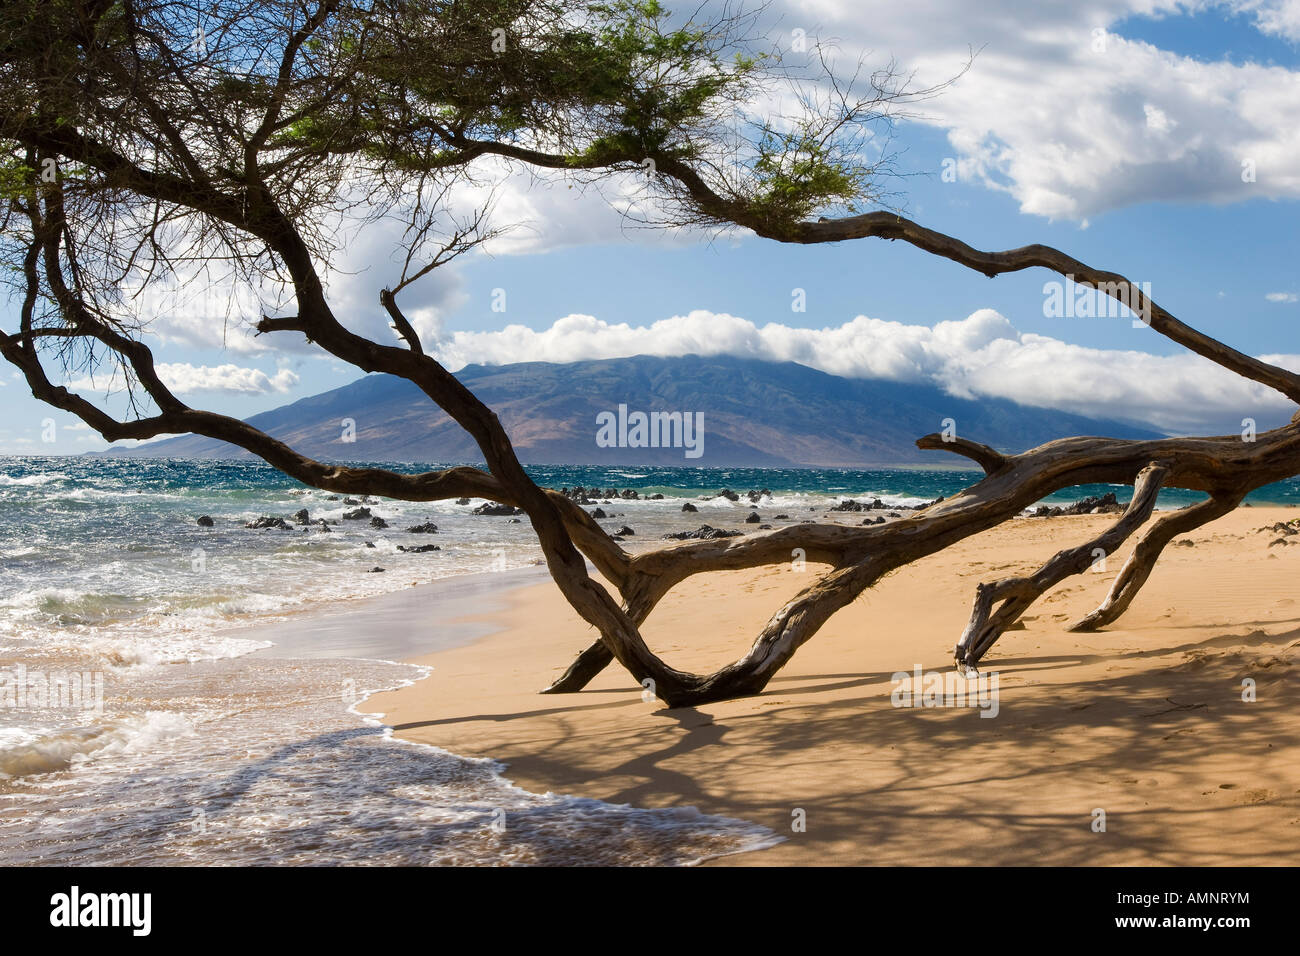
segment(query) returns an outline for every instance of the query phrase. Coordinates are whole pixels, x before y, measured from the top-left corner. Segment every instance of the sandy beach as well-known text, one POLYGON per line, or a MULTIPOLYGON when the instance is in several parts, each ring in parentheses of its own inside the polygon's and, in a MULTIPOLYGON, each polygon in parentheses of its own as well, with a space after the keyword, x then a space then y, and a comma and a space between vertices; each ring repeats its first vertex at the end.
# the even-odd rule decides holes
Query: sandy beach
MULTIPOLYGON (((515 589, 479 620, 491 632, 468 643, 410 659, 435 668, 428 679, 367 701, 405 739, 507 763, 506 776, 527 790, 573 794, 644 807, 688 806, 764 824, 787 838, 774 848, 713 860, 713 865, 924 864, 1195 865, 1300 863, 1300 713, 1296 712, 1300 611, 1294 592, 1300 563, 1300 538, 1260 529, 1298 516, 1294 509, 1248 506, 1173 543, 1129 612, 1103 633, 1071 634, 1062 629, 1100 602, 1133 543, 1109 559, 1106 571, 1069 578, 1027 612, 1024 629, 1007 632, 982 667, 1000 676, 997 716, 987 720, 973 707, 902 708, 891 705, 894 672, 950 670, 952 645, 967 621, 975 583, 1030 572, 1059 549, 1085 541, 1114 518, 1094 516, 1015 520, 894 573, 834 617, 759 697, 675 710, 642 699, 639 687, 615 664, 578 695, 538 695, 593 636, 549 581, 515 589), (1254 681, 1254 701, 1242 700, 1245 680, 1254 681)), ((769 616, 819 570, 800 572, 785 567, 696 576, 663 600, 642 630, 651 647, 681 669, 709 670, 740 655, 769 616)))

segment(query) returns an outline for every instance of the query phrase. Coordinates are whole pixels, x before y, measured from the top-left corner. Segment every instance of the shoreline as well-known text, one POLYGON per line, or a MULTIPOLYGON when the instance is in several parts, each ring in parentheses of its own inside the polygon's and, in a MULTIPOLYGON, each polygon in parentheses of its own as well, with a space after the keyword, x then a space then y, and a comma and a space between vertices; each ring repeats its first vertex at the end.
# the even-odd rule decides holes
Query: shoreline
MULTIPOLYGON (((1075 635, 1060 626, 1095 607, 1133 544, 1114 556, 1108 573, 1069 578, 1028 611, 1024 629, 1006 633, 984 667, 1001 675, 999 717, 985 721, 968 708, 901 709, 890 706, 894 672, 950 670, 950 645, 965 623, 975 583, 1023 572, 1109 523, 1107 515, 1006 523, 894 573, 836 615, 759 696, 673 711, 642 700, 632 680, 614 664, 577 695, 539 695, 593 636, 548 580, 497 594, 498 609, 472 616, 483 631, 466 643, 426 650, 403 662, 435 667, 428 679, 366 701, 400 739, 503 762, 505 777, 528 791, 567 793, 641 807, 684 807, 761 824, 787 839, 774 847, 713 860, 705 865, 868 864, 1164 864, 1295 863, 1294 836, 1300 819, 1300 720, 1284 706, 1296 688, 1300 611, 1289 596, 1300 546, 1268 547, 1271 535, 1254 530, 1293 516, 1294 508, 1253 506, 1239 509, 1190 535, 1191 547, 1170 546, 1133 608, 1107 631, 1075 635), (1258 701, 1242 703, 1239 688, 1247 675, 1258 684, 1258 701), (1111 815, 1107 832, 1091 829, 1098 808, 1111 815), (791 830, 801 810, 807 829, 791 830)), ((803 585, 779 569, 701 574, 677 588, 651 616, 644 630, 648 644, 677 666, 701 672, 738 657, 770 613, 803 585)))

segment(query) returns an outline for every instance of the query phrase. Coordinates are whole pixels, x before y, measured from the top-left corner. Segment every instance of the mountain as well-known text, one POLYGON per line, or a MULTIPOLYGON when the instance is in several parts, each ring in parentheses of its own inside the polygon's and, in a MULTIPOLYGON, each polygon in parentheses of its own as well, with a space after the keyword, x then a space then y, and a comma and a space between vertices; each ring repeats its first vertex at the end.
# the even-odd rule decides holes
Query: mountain
MULTIPOLYGON (((914 448, 917 436, 943 430, 945 419, 954 419, 956 433, 1007 451, 1019 451, 1058 437, 1095 434, 1132 438, 1161 437, 1153 431, 998 399, 966 400, 952 397, 933 386, 836 377, 795 363, 777 363, 723 356, 637 357, 558 364, 534 362, 500 366, 467 366, 456 376, 498 414, 523 462, 542 464, 648 464, 712 467, 852 467, 917 463, 954 464, 957 458, 914 448), (687 457, 685 448, 602 447, 597 444, 597 415, 616 416, 625 404, 632 442, 637 439, 635 411, 702 413, 703 443, 699 457, 687 457)), ((334 461, 481 462, 472 440, 419 390, 403 379, 378 374, 252 417, 247 421, 311 457, 334 461), (355 442, 342 441, 344 419, 355 421, 355 442)), ((225 443, 198 436, 181 436, 115 452, 132 456, 234 458, 248 453, 225 443)))

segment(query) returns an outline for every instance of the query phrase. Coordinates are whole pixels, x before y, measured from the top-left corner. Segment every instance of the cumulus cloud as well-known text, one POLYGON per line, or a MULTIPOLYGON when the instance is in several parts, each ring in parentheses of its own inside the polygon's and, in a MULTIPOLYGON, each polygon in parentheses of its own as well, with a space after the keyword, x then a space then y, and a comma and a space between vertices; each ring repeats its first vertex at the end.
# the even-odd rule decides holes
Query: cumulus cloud
MULTIPOLYGON (((505 364, 530 361, 562 362, 631 356, 728 355, 774 361, 794 361, 838 376, 932 384, 962 398, 999 397, 1026 404, 1139 423, 1172 433, 1221 432, 1247 416, 1284 416, 1291 404, 1275 391, 1248 381, 1190 353, 1162 356, 1141 351, 1086 348, 1043 335, 1020 333, 1005 316, 991 309, 980 309, 964 319, 937 323, 933 328, 859 316, 840 326, 809 330, 772 323, 760 327, 742 317, 699 310, 640 326, 606 322, 590 315, 569 315, 540 331, 514 324, 498 331, 453 333, 438 344, 435 354, 454 371, 468 364, 505 364)), ((1300 372, 1300 355, 1274 355, 1265 360, 1300 372)), ((1134 336, 1155 335, 1148 330, 1137 329, 1134 336)))
POLYGON ((1125 21, 1132 17, 1180 16, 1203 11, 1243 13, 1262 31, 1295 39, 1300 29, 1300 0, 1239 0, 1233 3, 1190 0, 1082 0, 1067 4, 1046 4, 1029 0, 985 0, 978 4, 944 4, 941 12, 932 1, 880 6, 864 19, 858 0, 782 0, 783 23, 838 42, 841 64, 865 55, 878 62, 882 49, 916 72, 920 86, 953 77, 972 49, 979 50, 971 70, 940 97, 925 104, 920 121, 946 130, 962 175, 1015 196, 1023 213, 1080 221, 1124 205, 1157 200, 1225 202, 1254 198, 1297 198, 1300 190, 1300 73, 1283 67, 1191 58, 1125 37, 1125 21))
MULTIPOLYGON (((165 384, 178 394, 205 392, 250 395, 287 392, 299 383, 299 375, 284 367, 271 375, 259 369, 227 364, 216 366, 197 366, 186 363, 161 363, 156 366, 156 371, 165 384)), ((85 391, 106 391, 121 387, 121 380, 116 375, 110 378, 83 378, 67 383, 68 388, 85 391)))
POLYGON ((1278 303, 1294 303, 1300 300, 1300 295, 1292 292, 1272 292, 1265 295, 1267 301, 1278 303))

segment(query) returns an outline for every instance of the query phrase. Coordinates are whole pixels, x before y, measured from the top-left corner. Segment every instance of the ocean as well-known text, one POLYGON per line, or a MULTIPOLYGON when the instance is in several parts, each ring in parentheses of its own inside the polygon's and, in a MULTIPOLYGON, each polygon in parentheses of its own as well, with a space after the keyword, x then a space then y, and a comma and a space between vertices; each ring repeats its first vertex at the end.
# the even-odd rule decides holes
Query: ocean
MULTIPOLYGON (((261 462, 160 460, 87 456, 0 458, 0 864, 685 864, 768 845, 780 837, 752 823, 704 815, 691 808, 645 809, 517 789, 497 763, 397 741, 365 704, 370 694, 420 681, 428 671, 392 660, 467 638, 450 626, 431 625, 427 645, 410 653, 374 654, 360 645, 311 639, 318 615, 427 582, 473 575, 441 592, 451 596, 467 582, 509 582, 541 560, 528 523, 470 513, 482 501, 414 503, 377 499, 365 504, 300 485, 261 462), (331 529, 253 530, 243 525, 263 515, 287 520, 303 508, 331 529), (361 505, 388 522, 384 529, 342 515, 361 505), (430 521, 436 534, 405 531, 430 521), (437 551, 399 551, 432 543, 437 551)), ((906 507, 952 494, 980 477, 969 471, 659 468, 534 466, 527 469, 542 486, 636 489, 641 499, 609 499, 605 527, 632 526, 635 547, 698 524, 744 528, 745 515, 809 517, 848 497, 906 507), (743 495, 738 502, 702 498, 726 487, 743 495), (773 493, 754 505, 743 496, 753 488, 773 493)), ((1257 491, 1256 503, 1300 504, 1300 482, 1291 481, 1257 491)), ((1059 492, 1050 503, 1111 491, 1126 501, 1126 486, 1088 486, 1059 492)), ((1201 496, 1172 489, 1161 496, 1160 507, 1177 507, 1201 496)), ((412 472, 435 466, 413 463, 388 466, 412 472)))

